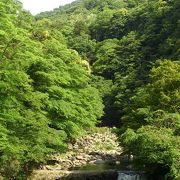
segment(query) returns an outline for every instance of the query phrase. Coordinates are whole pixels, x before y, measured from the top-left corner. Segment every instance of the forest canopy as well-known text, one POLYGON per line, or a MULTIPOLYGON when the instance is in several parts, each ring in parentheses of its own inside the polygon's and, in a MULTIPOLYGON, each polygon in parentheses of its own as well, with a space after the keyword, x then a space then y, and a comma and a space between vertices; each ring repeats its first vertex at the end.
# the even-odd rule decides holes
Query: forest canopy
POLYGON ((8 179, 17 177, 46 161, 48 156, 56 152, 66 151, 67 142, 81 135, 88 129, 100 124, 108 126, 117 126, 119 129, 118 133, 125 151, 132 153, 141 162, 149 166, 153 165, 166 166, 170 169, 169 176, 173 179, 180 178, 180 98, 180 12, 180 0, 78 0, 49 12, 44 12, 34 17, 28 12, 22 9, 22 5, 19 1, 11 0, 0 0, 0 7, 0 87, 0 173, 8 179))

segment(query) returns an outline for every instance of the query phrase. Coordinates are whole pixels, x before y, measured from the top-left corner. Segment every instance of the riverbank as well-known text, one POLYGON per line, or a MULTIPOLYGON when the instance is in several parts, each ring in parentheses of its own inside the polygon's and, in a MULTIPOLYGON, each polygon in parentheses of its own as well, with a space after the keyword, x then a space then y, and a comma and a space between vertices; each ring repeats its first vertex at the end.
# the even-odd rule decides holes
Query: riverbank
MULTIPOLYGON (((53 180, 65 177, 73 174, 77 174, 78 173, 72 170, 78 169, 82 167, 86 167, 84 168, 85 172, 87 167, 91 166, 91 170, 93 167, 97 170, 96 171, 102 171, 103 174, 103 165, 108 163, 113 162, 118 165, 120 163, 119 158, 123 151, 119 144, 117 136, 113 133, 112 134, 112 129, 108 128, 97 128, 96 132, 91 132, 87 133, 87 135, 78 139, 73 143, 68 144, 68 149, 67 153, 63 154, 56 154, 51 157, 48 164, 41 166, 41 168, 37 170, 33 171, 32 176, 28 179, 32 180, 36 179, 37 180, 53 180), (96 168, 99 167, 99 169, 96 168)), ((106 169, 106 177, 108 173, 106 169)), ((95 170, 94 171, 91 172, 95 173, 95 170)), ((110 169, 110 174, 112 173, 110 169)))

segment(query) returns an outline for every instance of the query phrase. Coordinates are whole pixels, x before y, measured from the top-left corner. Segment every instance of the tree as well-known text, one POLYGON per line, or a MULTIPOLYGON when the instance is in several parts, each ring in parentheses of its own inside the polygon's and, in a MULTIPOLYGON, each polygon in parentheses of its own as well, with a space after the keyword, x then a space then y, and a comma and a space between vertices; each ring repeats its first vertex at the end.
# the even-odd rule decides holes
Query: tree
POLYGON ((144 87, 139 88, 134 96, 131 97, 131 113, 127 115, 124 119, 124 125, 132 128, 136 130, 135 132, 129 129, 123 134, 122 138, 123 142, 127 149, 133 152, 133 154, 137 156, 139 160, 143 161, 146 164, 153 164, 168 165, 171 170, 171 174, 175 179, 179 179, 179 169, 178 164, 180 158, 179 149, 179 133, 178 133, 180 126, 179 105, 180 93, 179 91, 180 87, 180 79, 179 74, 180 66, 178 63, 167 60, 162 60, 157 62, 155 66, 152 69, 150 75, 151 82, 144 87))
POLYGON ((147 85, 138 89, 137 90, 135 95, 131 97, 131 102, 132 106, 129 108, 132 108, 131 112, 129 115, 125 116, 125 119, 129 119, 129 123, 128 124, 133 122, 132 118, 133 119, 141 125, 145 124, 151 122, 151 118, 153 120, 153 116, 151 117, 151 113, 161 110, 168 113, 179 113, 179 103, 180 105, 179 98, 180 100, 179 87, 180 86, 179 81, 180 77, 179 76, 179 64, 177 63, 172 62, 168 60, 163 60, 156 63, 159 65, 156 65, 151 71, 150 77, 151 81, 151 82, 147 85))
POLYGON ((24 16, 19 3, 15 1, 11 0, 7 2, 3 0, 0 4, 2 10, 0 20, 1 18, 0 31, 1 45, 0 54, 1 58, 0 69, 0 158, 0 173, 8 179, 25 178, 24 174, 30 172, 32 168, 47 160, 47 157, 53 153, 65 151, 67 141, 83 133, 83 131, 90 127, 94 127, 97 122, 97 118, 101 116, 103 107, 101 101, 98 91, 90 85, 90 71, 84 65, 82 60, 76 51, 67 48, 66 41, 62 34, 55 30, 49 29, 51 22, 45 19, 41 21, 35 22, 33 18, 29 18, 29 14, 25 12, 24 16))

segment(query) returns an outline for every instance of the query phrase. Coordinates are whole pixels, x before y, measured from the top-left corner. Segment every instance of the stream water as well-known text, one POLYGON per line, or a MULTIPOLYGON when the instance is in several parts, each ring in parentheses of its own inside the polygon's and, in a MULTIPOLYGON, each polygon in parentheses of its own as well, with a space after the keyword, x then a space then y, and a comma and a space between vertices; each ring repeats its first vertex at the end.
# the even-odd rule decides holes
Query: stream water
POLYGON ((110 163, 111 164, 107 163, 103 164, 100 164, 96 165, 88 164, 72 171, 73 173, 67 178, 64 179, 67 180, 164 180, 164 178, 163 176, 148 174, 147 172, 133 168, 130 169, 128 168, 127 167, 128 164, 123 164, 117 165, 110 163))
POLYGON ((73 171, 73 173, 66 177, 62 179, 58 179, 61 180, 151 180, 146 177, 145 174, 143 174, 133 171, 114 171, 110 170, 104 171, 89 171, 85 170, 81 171, 75 170, 77 171, 73 171))
POLYGON ((126 168, 126 170, 120 166, 116 166, 105 164, 95 165, 91 165, 89 164, 82 167, 77 170, 75 170, 73 175, 72 175, 67 179, 65 180, 152 180, 150 177, 149 179, 146 173, 142 171, 128 170, 126 168))
POLYGON ((136 171, 118 171, 118 179, 116 180, 146 180, 147 179, 144 174, 135 172, 136 171))

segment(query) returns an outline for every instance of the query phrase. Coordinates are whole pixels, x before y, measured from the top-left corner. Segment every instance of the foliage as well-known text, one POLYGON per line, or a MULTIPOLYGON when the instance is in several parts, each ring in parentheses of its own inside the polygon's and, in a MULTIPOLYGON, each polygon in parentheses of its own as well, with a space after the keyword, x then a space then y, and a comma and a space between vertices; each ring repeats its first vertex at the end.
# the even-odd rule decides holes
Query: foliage
POLYGON ((140 128, 139 128, 137 132, 133 132, 135 131, 129 129, 124 133, 122 137, 124 146, 127 147, 129 151, 133 152, 137 159, 140 159, 142 163, 147 164, 153 164, 168 165, 171 169, 171 175, 174 179, 178 179, 179 177, 179 170, 180 172, 179 165, 180 156, 179 149, 179 136, 174 136, 172 130, 168 128, 162 127, 158 128, 154 126, 145 126, 140 128))
POLYGON ((135 95, 131 97, 132 103, 131 107, 132 109, 131 113, 124 117, 124 125, 138 130, 135 132, 131 129, 127 130, 122 136, 122 140, 125 147, 140 159, 143 163, 150 164, 155 164, 168 165, 171 169, 171 174, 174 178, 178 180, 180 171, 179 168, 180 153, 179 144, 179 134, 180 122, 179 109, 180 101, 179 103, 180 96, 179 92, 180 86, 180 81, 179 74, 180 66, 178 63, 166 60, 158 62, 152 69, 150 75, 151 82, 145 86, 138 88, 135 95))
POLYGON ((180 125, 179 108, 180 100, 179 33, 179 16, 180 0, 174 0, 82 0, 78 0, 70 4, 57 8, 50 12, 44 12, 34 17, 28 12, 22 11, 22 4, 18 1, 11 0, 7 1, 1 0, 0 5, 0 62, 0 159, 0 172, 8 178, 16 178, 20 171, 28 171, 35 165, 46 160, 47 156, 55 152, 65 150, 67 140, 75 138, 89 128, 93 129, 102 115, 102 99, 104 104, 104 114, 101 119, 103 125, 120 125, 119 133, 123 133, 122 140, 125 150, 136 155, 141 162, 147 165, 152 164, 168 165, 171 169, 171 176, 178 180, 179 170, 179 137, 180 125))
POLYGON ((50 29, 51 22, 45 19, 36 22, 32 16, 22 11, 20 3, 12 0, 8 1, 0 1, 1 10, 1 15, 0 36, 1 40, 0 53, 1 60, 0 69, 0 158, 0 173, 8 179, 16 179, 21 172, 28 173, 35 166, 45 161, 50 154, 57 152, 61 152, 65 150, 67 141, 82 133, 89 128, 93 128, 96 124, 98 119, 102 113, 102 103, 98 90, 90 85, 90 73, 86 66, 83 65, 83 61, 76 51, 67 48, 66 41, 62 34, 56 30, 50 29))

